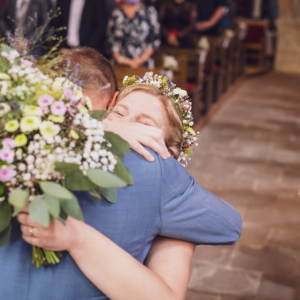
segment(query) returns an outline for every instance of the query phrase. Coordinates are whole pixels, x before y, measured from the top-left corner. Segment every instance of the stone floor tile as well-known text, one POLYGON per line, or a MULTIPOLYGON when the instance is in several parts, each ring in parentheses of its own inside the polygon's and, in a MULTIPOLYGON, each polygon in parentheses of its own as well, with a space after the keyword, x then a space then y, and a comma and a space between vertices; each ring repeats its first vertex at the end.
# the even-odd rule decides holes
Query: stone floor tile
POLYGON ((263 280, 259 289, 258 294, 255 300, 296 300, 296 293, 295 289, 288 286, 286 286, 269 281, 263 280))
POLYGON ((260 284, 261 278, 261 273, 257 272, 250 272, 242 270, 235 269, 212 265, 197 264, 194 265, 192 270, 190 279, 189 288, 195 291, 211 293, 216 294, 229 295, 243 297, 251 297, 256 295, 260 284))
POLYGON ((221 296, 212 295, 203 293, 200 293, 192 291, 188 291, 186 295, 186 296, 185 300, 222 300, 221 297, 221 296))
POLYGON ((294 273, 295 266, 297 262, 297 258, 294 252, 288 251, 283 250, 285 249, 279 249, 276 247, 267 246, 262 249, 253 249, 243 246, 241 246, 237 252, 237 254, 233 260, 232 266, 240 268, 251 270, 261 271, 265 274, 278 274, 282 276, 289 276, 294 273))
POLYGON ((224 247, 218 246, 208 246, 202 245, 204 246, 200 246, 196 247, 195 253, 193 259, 193 263, 195 264, 199 264, 199 263, 203 264, 207 263, 210 264, 223 265, 227 265, 230 260, 230 259, 235 248, 234 246, 229 247, 225 246, 224 247))

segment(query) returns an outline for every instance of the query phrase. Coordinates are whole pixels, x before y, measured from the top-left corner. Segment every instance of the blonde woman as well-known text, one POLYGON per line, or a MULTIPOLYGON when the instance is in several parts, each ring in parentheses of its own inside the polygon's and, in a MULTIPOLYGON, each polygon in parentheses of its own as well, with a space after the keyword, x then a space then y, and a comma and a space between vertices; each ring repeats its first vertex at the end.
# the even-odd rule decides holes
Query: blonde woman
POLYGON ((172 97, 166 96, 164 92, 156 87, 147 83, 132 84, 122 90, 107 121, 124 123, 131 122, 138 123, 162 130, 167 147, 174 158, 163 160, 154 153, 155 161, 150 163, 133 152, 126 156, 124 162, 131 170, 135 181, 134 185, 124 189, 120 189, 117 204, 109 204, 103 199, 101 203, 96 203, 84 191, 76 194, 81 204, 85 216, 86 224, 71 218, 67 219, 67 227, 55 221, 46 229, 33 222, 25 212, 18 216, 24 240, 30 244, 56 251, 68 250, 59 266, 41 270, 30 270, 30 286, 34 286, 31 299, 140 299, 184 299, 188 281, 191 261, 195 244, 234 244, 241 234, 241 219, 237 211, 229 205, 201 188, 176 160, 182 153, 183 128, 182 117, 172 97), (174 239, 158 238, 149 253, 154 237, 158 235, 174 239), (45 295, 46 284, 51 284, 51 294, 45 295))

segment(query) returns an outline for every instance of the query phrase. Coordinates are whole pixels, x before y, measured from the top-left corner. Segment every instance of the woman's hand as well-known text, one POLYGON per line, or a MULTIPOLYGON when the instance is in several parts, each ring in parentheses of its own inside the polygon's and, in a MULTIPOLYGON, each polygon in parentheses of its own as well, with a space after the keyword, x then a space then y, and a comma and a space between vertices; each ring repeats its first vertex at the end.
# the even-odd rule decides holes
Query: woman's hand
POLYGON ((84 223, 70 217, 69 216, 66 222, 66 225, 64 225, 59 221, 57 219, 53 219, 49 227, 47 229, 33 220, 28 213, 28 206, 22 212, 18 214, 17 218, 21 225, 22 236, 25 241, 30 244, 51 251, 71 251, 75 248, 80 245, 81 241, 81 236, 80 232, 84 230, 80 227, 85 227, 84 223))
POLYGON ((108 119, 104 120, 103 123, 106 131, 111 131, 119 135, 128 142, 131 148, 142 156, 149 161, 153 161, 154 159, 150 152, 143 147, 149 147, 157 153, 164 159, 170 158, 170 154, 166 146, 164 139, 163 131, 161 129, 136 123, 122 122, 112 121, 108 119))
POLYGON ((205 21, 203 22, 197 22, 196 25, 196 29, 199 31, 205 31, 207 30, 213 26, 210 21, 205 21))
POLYGON ((175 46, 175 47, 179 47, 179 43, 176 35, 172 34, 169 34, 167 39, 169 44, 175 46))

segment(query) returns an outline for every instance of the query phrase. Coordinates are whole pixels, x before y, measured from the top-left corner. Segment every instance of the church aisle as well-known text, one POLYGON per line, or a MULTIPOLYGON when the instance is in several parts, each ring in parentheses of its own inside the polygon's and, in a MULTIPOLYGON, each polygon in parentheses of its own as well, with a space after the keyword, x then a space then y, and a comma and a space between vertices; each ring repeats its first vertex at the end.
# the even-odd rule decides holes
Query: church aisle
POLYGON ((300 76, 295 76, 272 73, 267 75, 248 79, 206 126, 202 131, 198 148, 187 170, 197 179, 199 184, 237 208, 243 217, 243 234, 237 245, 228 247, 198 246, 194 257, 187 300, 300 300, 300 200, 298 193, 300 186, 300 76))

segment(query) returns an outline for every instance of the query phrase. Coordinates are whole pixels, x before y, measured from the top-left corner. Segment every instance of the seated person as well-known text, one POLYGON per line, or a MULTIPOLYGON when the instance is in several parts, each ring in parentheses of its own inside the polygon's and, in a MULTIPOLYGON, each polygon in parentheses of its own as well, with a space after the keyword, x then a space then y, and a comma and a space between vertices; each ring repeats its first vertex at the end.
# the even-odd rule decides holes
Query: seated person
POLYGON ((138 68, 141 66, 149 67, 149 59, 154 52, 160 45, 160 26, 158 22, 157 14, 156 10, 152 6, 148 7, 142 4, 140 0, 126 0, 119 9, 114 10, 108 24, 107 33, 108 40, 111 52, 112 52, 114 60, 119 64, 127 65, 133 68, 138 68))
POLYGON ((204 35, 215 36, 219 34, 220 22, 224 15, 226 11, 227 0, 193 0, 197 7, 197 15, 196 30, 200 33, 204 35))
POLYGON ((194 29, 197 14, 196 10, 196 6, 188 0, 165 0, 162 4, 159 13, 159 17, 161 25, 161 29, 163 37, 163 41, 169 46, 173 47, 188 48, 193 48, 193 39, 192 33, 194 29))

